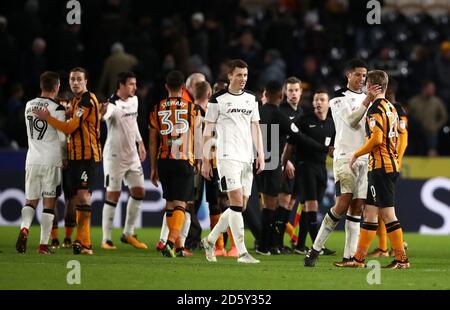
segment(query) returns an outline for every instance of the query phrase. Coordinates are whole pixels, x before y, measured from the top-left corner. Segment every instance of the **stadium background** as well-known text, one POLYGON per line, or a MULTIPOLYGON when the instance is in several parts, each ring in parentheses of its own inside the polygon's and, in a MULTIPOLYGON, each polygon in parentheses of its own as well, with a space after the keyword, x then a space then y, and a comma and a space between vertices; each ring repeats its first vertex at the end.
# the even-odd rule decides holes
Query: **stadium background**
MULTIPOLYGON (((82 10, 81 25, 67 25, 65 1, 50 0, 46 1, 28 0, 24 1, 1 1, 0 7, 0 176, 0 225, 19 225, 20 209, 24 202, 24 164, 27 144, 23 110, 27 101, 39 93, 39 74, 46 70, 56 70, 63 76, 61 97, 69 98, 67 74, 71 67, 83 66, 90 72, 88 88, 103 99, 111 93, 117 68, 130 68, 138 73, 140 106, 139 125, 143 136, 147 136, 148 115, 152 105, 164 96, 163 79, 168 70, 179 69, 187 75, 193 72, 203 72, 211 83, 224 78, 224 65, 229 58, 242 58, 250 64, 249 89, 260 93, 263 85, 270 79, 282 80, 291 75, 296 75, 302 80, 304 89, 302 104, 306 109, 310 106, 312 90, 325 85, 330 91, 345 83, 342 73, 346 60, 356 56, 365 59, 371 67, 385 70, 400 83, 397 99, 408 109, 412 98, 421 92, 422 85, 432 82, 436 87, 435 97, 440 98, 448 114, 450 110, 450 0, 415 1, 380 1, 382 9, 381 25, 369 25, 366 20, 367 12, 366 1, 356 0, 296 1, 261 1, 213 0, 156 2, 152 1, 100 0, 80 1, 82 10)), ((445 113, 437 112, 431 119, 422 114, 410 114, 410 130, 409 145, 397 197, 398 213, 405 230, 450 235, 450 125, 445 113), (442 120, 443 124, 430 133, 428 125, 442 120)), ((163 204, 160 193, 147 182, 147 193, 141 218, 141 226, 160 225, 163 204)), ((99 226, 103 197, 101 179, 94 194, 93 224, 99 226)), ((322 205, 322 211, 333 203, 333 183, 330 177, 327 196, 322 205)), ((205 227, 209 223, 205 205, 199 213, 205 227)), ((148 181, 148 161, 144 168, 148 181)), ((124 220, 116 216, 116 225, 124 220)), ((256 200, 251 204, 257 212, 256 200)))

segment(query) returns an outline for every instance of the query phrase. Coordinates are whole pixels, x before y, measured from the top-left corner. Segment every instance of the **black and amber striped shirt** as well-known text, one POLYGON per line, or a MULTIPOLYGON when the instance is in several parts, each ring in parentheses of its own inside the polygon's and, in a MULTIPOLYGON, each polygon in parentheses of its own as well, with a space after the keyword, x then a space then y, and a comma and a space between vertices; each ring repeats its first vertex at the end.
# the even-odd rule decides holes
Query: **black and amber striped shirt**
POLYGON ((399 133, 398 134, 399 119, 397 111, 393 105, 387 99, 381 98, 383 99, 376 99, 369 108, 366 117, 366 133, 367 139, 365 145, 354 154, 358 157, 366 153, 370 153, 369 160, 369 170, 382 169, 387 173, 395 172, 399 172, 398 154, 396 149, 399 133))
POLYGON ((81 97, 74 97, 70 103, 72 107, 72 115, 69 121, 65 123, 59 121, 51 117, 48 118, 48 123, 57 129, 69 135, 68 148, 68 156, 69 160, 89 160, 93 159, 96 162, 100 162, 102 157, 100 138, 100 124, 101 118, 100 109, 100 105, 95 95, 90 92, 84 92, 81 97), (84 111, 82 115, 80 111, 84 111))
POLYGON ((192 165, 194 162, 194 136, 195 128, 201 120, 199 107, 192 102, 180 97, 170 97, 161 101, 155 107, 150 116, 150 127, 158 130, 159 136, 159 145, 158 158, 163 159, 188 160, 192 165))

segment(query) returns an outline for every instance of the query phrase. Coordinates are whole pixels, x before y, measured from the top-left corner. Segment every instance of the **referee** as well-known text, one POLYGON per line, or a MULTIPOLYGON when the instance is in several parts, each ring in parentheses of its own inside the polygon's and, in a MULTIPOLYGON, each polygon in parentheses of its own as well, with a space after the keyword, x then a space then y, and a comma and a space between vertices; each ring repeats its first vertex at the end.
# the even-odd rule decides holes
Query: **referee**
MULTIPOLYGON (((314 242, 318 232, 317 212, 319 203, 322 199, 326 189, 327 181, 326 161, 327 153, 322 150, 315 149, 302 144, 289 137, 287 146, 283 155, 283 166, 292 153, 294 146, 297 160, 296 167, 297 172, 296 176, 294 192, 300 197, 300 201, 305 204, 305 210, 301 215, 301 225, 308 229, 312 242, 314 242)), ((314 93, 313 102, 314 112, 300 117, 296 123, 301 132, 323 145, 328 150, 328 154, 332 156, 335 134, 334 122, 328 113, 329 107, 329 97, 326 91, 319 90, 314 93)), ((306 248, 305 245, 306 234, 303 238, 299 238, 296 249, 302 251, 306 248)), ((322 254, 327 255, 335 254, 335 251, 324 248, 322 254)))

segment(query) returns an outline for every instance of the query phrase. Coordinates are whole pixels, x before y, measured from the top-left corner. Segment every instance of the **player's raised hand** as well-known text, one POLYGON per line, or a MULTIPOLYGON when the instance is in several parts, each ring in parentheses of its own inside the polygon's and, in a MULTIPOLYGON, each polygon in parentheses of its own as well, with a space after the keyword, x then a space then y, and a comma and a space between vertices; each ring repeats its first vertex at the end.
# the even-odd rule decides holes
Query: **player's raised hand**
POLYGON ((371 102, 372 101, 373 101, 376 97, 377 96, 382 93, 382 89, 380 85, 376 84, 371 84, 373 85, 369 85, 369 86, 367 89, 367 96, 371 102))
POLYGON ((45 107, 36 107, 32 109, 32 111, 36 116, 36 117, 40 119, 40 120, 47 121, 50 114, 47 108, 45 107))

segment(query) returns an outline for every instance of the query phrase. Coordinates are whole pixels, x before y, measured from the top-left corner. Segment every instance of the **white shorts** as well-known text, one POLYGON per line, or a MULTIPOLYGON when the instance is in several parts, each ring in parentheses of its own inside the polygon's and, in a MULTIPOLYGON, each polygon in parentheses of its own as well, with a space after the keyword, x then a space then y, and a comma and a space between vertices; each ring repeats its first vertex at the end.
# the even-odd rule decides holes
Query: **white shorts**
POLYGON ((349 193, 353 194, 353 199, 367 199, 368 177, 368 160, 357 160, 354 165, 354 171, 350 170, 349 163, 350 159, 344 159, 336 159, 333 164, 333 169, 336 187, 336 196, 339 196, 341 194, 349 193))
POLYGON ((25 182, 25 195, 27 200, 34 200, 38 199, 42 197, 47 198, 53 198, 58 196, 60 191, 61 186, 62 172, 62 168, 53 166, 43 165, 30 165, 26 167, 25 182))
POLYGON ((252 164, 248 163, 241 162, 233 160, 229 160, 217 159, 217 166, 219 177, 219 182, 222 192, 227 192, 241 188, 244 196, 249 197, 251 193, 253 178, 253 173, 252 164))
POLYGON ((144 176, 141 163, 139 162, 135 162, 132 164, 124 165, 113 161, 105 160, 103 161, 104 169, 104 186, 108 192, 116 192, 121 191, 122 187, 122 180, 124 180, 125 185, 129 188, 141 187, 144 188, 144 176))

